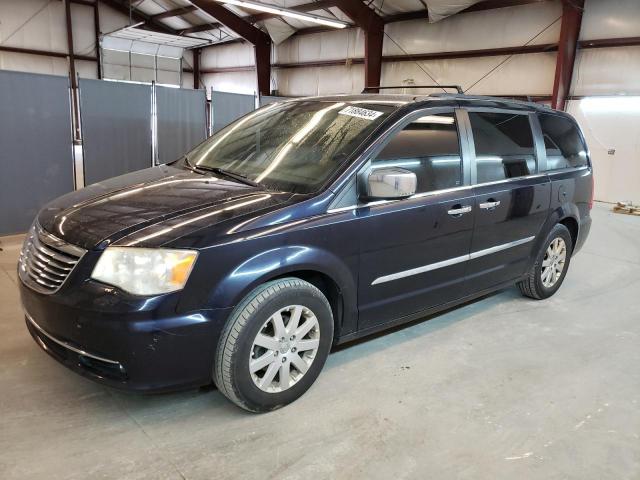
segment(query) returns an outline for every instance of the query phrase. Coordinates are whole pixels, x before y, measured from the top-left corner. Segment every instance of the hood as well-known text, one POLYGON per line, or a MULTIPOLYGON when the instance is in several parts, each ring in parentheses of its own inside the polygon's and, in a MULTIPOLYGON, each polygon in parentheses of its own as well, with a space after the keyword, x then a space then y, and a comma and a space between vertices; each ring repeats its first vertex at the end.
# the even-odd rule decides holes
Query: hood
POLYGON ((48 204, 38 215, 38 221, 45 230, 70 243, 86 249, 100 248, 153 226, 157 227, 169 222, 184 228, 171 228, 171 235, 163 235, 164 241, 181 236, 193 228, 199 228, 279 204, 289 198, 291 194, 273 193, 242 183, 165 165, 114 178, 62 196, 48 204), (224 214, 213 216, 200 213, 216 208, 224 214), (185 222, 189 218, 199 218, 200 222, 185 222))

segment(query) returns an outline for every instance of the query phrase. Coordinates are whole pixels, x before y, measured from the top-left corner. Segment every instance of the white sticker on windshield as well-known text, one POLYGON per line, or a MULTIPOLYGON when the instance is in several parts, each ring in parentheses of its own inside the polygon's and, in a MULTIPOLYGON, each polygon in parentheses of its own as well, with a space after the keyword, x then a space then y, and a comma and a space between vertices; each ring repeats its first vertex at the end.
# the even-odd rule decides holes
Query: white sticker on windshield
POLYGON ((377 118, 383 114, 383 112, 357 107, 350 106, 345 108, 338 112, 340 114, 346 115, 354 117, 361 118, 369 120, 373 120, 377 118))

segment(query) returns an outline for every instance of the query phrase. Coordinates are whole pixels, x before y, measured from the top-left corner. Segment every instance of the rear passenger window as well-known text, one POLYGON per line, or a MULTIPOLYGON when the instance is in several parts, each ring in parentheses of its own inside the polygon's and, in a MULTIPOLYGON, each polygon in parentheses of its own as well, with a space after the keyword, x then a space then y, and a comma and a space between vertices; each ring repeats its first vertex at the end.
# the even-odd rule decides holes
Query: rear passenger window
POLYGON ((414 172, 417 177, 417 184, 416 193, 420 193, 456 187, 461 185, 462 163, 456 122, 453 112, 444 114, 427 115, 414 120, 392 138, 372 162, 371 169, 394 166, 400 167, 414 172))
POLYGON ((533 137, 528 116, 521 114, 498 113, 490 112, 469 112, 475 147, 477 171, 477 183, 484 183, 529 175, 536 172, 536 161, 533 137))
POLYGON ((557 115, 549 114, 538 114, 544 139, 547 159, 547 171, 575 167, 587 166, 587 152, 577 127, 571 120, 557 115))

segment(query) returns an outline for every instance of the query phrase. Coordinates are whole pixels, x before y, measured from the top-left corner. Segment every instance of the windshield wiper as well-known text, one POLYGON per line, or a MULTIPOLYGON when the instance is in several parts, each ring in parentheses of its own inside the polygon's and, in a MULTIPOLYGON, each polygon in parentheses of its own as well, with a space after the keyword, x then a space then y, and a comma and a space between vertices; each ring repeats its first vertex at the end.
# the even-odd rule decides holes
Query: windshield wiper
POLYGON ((194 165, 191 162, 187 156, 186 155, 183 159, 185 165, 188 169, 198 173, 203 173, 201 172, 202 171, 198 172, 198 168, 194 165))
POLYGON ((263 185, 250 179, 245 175, 235 172, 230 171, 219 167, 212 167, 204 165, 193 165, 187 156, 184 160, 186 166, 190 169, 194 171, 203 171, 215 173, 215 174, 228 177, 250 186, 265 188, 263 185))

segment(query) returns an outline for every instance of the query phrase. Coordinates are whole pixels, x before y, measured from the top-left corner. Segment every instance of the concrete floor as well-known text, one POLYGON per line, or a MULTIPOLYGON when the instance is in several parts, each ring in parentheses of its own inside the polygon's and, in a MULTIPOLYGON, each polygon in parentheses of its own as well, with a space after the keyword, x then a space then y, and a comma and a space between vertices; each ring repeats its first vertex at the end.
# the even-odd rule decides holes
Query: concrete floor
POLYGON ((307 478, 386 479, 636 479, 640 478, 640 218, 611 214, 605 205, 595 207, 593 232, 583 251, 575 257, 563 288, 552 299, 541 302, 524 299, 514 288, 403 329, 334 352, 314 387, 298 402, 265 416, 248 414, 229 403, 216 391, 144 396, 116 392, 79 377, 53 361, 37 347, 26 331, 19 303, 14 268, 18 250, 15 239, 5 239, 0 264, 0 478, 84 479, 88 478, 149 479, 307 478))

